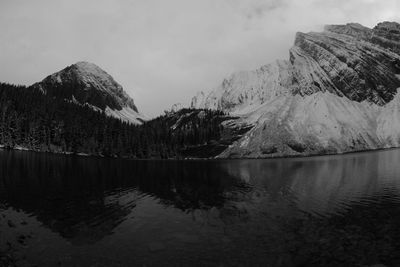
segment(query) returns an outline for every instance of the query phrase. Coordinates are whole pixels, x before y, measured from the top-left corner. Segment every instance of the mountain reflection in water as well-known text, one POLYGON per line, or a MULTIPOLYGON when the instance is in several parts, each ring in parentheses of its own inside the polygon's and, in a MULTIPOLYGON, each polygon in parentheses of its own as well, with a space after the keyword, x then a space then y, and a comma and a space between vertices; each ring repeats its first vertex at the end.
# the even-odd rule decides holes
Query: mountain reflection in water
POLYGON ((275 201, 282 196, 291 201, 301 210, 321 216, 328 216, 345 212, 352 203, 357 202, 368 204, 368 199, 390 195, 394 192, 400 195, 400 152, 395 150, 368 152, 343 155, 269 160, 241 160, 233 164, 223 164, 229 175, 240 178, 255 187, 262 188, 270 194, 271 201, 275 201))
POLYGON ((84 265, 102 262, 110 266, 114 265, 139 264, 160 265, 167 259, 172 259, 178 264, 213 265, 217 263, 263 265, 267 260, 271 266, 297 266, 305 261, 311 266, 345 263, 364 264, 382 262, 381 255, 393 254, 385 257, 387 263, 398 263, 397 251, 400 247, 397 241, 399 225, 400 167, 400 150, 384 151, 321 157, 261 160, 183 161, 141 161, 93 158, 13 151, 0 151, 0 215, 0 250, 17 235, 30 232, 34 237, 20 248, 18 244, 11 244, 15 249, 24 253, 26 259, 41 266, 48 266, 68 259, 66 265, 84 265), (362 241, 375 252, 370 253, 351 246, 362 241), (346 250, 346 245, 354 249, 350 255, 343 251, 335 252, 337 246, 346 250), (370 226, 371 221, 378 227, 382 219, 383 232, 370 226), (323 254, 328 250, 338 255, 334 256, 323 254), (51 252, 53 256, 43 259, 46 252, 51 252), (351 240, 337 239, 338 234, 351 240), (325 247, 319 243, 328 242, 325 247))
POLYGON ((110 234, 115 227, 125 219, 136 205, 136 200, 145 197, 153 197, 162 204, 177 207, 183 211, 197 209, 208 209, 221 206, 224 201, 224 191, 239 189, 246 184, 226 174, 223 169, 219 168, 218 163, 194 162, 164 161, 133 161, 100 159, 20 152, 1 152, 0 165, 1 189, 1 199, 13 207, 34 215, 48 227, 58 232, 65 238, 72 238, 77 235, 82 235, 82 229, 92 232, 91 237, 97 239, 88 241, 93 242, 105 235, 110 234))

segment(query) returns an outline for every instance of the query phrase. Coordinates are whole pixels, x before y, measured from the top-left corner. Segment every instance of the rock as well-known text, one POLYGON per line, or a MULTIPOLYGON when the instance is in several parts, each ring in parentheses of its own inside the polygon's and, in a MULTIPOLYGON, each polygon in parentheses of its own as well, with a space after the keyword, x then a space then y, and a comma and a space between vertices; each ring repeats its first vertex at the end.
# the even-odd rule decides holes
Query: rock
POLYGON ((7 223, 10 228, 15 228, 16 227, 15 223, 10 220, 9 219, 7 223))
POLYGON ((370 42, 366 42, 348 33, 338 35, 329 31, 321 33, 298 33, 296 36, 295 47, 291 49, 291 60, 294 64, 308 64, 306 63, 296 63, 296 60, 301 61, 309 60, 317 63, 318 68, 310 69, 312 77, 310 81, 319 82, 315 77, 326 77, 326 83, 319 84, 319 89, 342 95, 344 95, 351 100, 359 102, 366 100, 382 105, 391 101, 396 93, 396 89, 400 86, 400 81, 396 76, 391 59, 395 58, 397 55, 370 42), (299 51, 302 55, 300 56, 295 55, 299 51), (330 64, 325 64, 327 59, 330 64), (356 46, 357 50, 353 50, 356 46))
POLYGON ((176 237, 181 241, 185 243, 198 243, 199 241, 199 240, 198 236, 194 235, 182 234, 178 234, 176 237))
POLYGON ((165 247, 162 243, 158 242, 151 242, 153 243, 149 243, 148 246, 148 247, 151 252, 155 252, 160 251, 165 249, 165 247))
POLYGON ((24 235, 19 235, 17 239, 18 243, 19 243, 24 246, 26 246, 26 242, 25 244, 27 237, 24 235))
POLYGON ((232 240, 227 237, 224 237, 220 240, 224 243, 227 244, 232 242, 232 240))
POLYGON ((32 266, 28 261, 24 260, 18 260, 15 264, 16 266, 21 267, 30 267, 32 266))
POLYGON ((198 209, 196 209, 192 214, 193 220, 199 223, 203 224, 205 221, 205 215, 202 210, 198 209))
POLYGON ((218 208, 214 207, 212 207, 209 212, 210 216, 214 219, 218 219, 220 216, 220 210, 219 212, 218 208))

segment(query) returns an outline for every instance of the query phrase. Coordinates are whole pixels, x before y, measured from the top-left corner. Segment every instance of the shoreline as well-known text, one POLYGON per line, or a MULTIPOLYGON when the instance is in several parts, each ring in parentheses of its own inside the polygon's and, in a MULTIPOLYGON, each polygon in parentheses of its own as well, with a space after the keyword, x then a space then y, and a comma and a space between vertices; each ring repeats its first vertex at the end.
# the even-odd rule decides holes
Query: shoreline
POLYGON ((284 155, 264 157, 246 157, 238 158, 240 157, 224 158, 215 157, 203 158, 190 157, 184 158, 169 158, 165 159, 159 158, 136 158, 126 157, 110 156, 106 156, 99 154, 90 154, 81 152, 77 153, 72 152, 50 151, 35 150, 20 146, 17 146, 13 148, 5 147, 4 145, 0 145, 0 150, 33 152, 34 153, 51 154, 69 156, 75 156, 91 158, 112 159, 126 160, 145 161, 210 161, 216 161, 239 160, 262 160, 285 159, 295 159, 308 158, 330 156, 339 156, 353 154, 358 154, 370 152, 375 152, 392 150, 399 149, 400 147, 392 147, 371 149, 350 151, 335 153, 326 153, 303 155, 284 155))

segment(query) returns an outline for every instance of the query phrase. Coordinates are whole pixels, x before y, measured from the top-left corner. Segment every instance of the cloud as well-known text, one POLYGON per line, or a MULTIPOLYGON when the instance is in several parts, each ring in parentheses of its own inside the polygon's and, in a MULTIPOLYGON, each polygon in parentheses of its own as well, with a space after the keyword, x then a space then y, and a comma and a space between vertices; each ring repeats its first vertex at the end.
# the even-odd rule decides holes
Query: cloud
POLYGON ((227 0, 227 3, 231 5, 235 9, 248 19, 260 18, 266 15, 270 12, 277 10, 282 9, 287 6, 289 0, 251 0, 247 1, 231 0, 227 0))
POLYGON ((337 24, 349 22, 358 22, 370 27, 383 20, 399 20, 400 8, 396 0, 375 1, 371 0, 207 0, 171 0, 167 1, 145 0, 91 0, 81 1, 75 0, 65 1, 43 0, 0 0, 0 63, 0 81, 28 84, 41 80, 47 75, 80 60, 86 60, 97 64, 111 74, 128 92, 134 99, 141 111, 152 116, 159 114, 176 102, 187 102, 199 90, 209 90, 214 87, 233 71, 253 69, 279 58, 288 58, 288 50, 293 43, 295 31, 312 31, 321 30, 324 24, 337 24))

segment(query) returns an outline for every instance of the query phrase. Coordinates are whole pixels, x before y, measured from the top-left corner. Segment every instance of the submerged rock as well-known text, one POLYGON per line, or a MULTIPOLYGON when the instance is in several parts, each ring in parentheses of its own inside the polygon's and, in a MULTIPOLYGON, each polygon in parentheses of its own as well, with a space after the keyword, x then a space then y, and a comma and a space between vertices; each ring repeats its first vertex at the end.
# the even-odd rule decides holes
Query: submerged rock
POLYGON ((15 223, 10 220, 9 219, 7 223, 10 228, 15 228, 16 227, 15 223))
POLYGON ((148 244, 148 247, 151 252, 155 252, 160 251, 165 249, 165 247, 163 243, 157 242, 153 242, 148 244))

